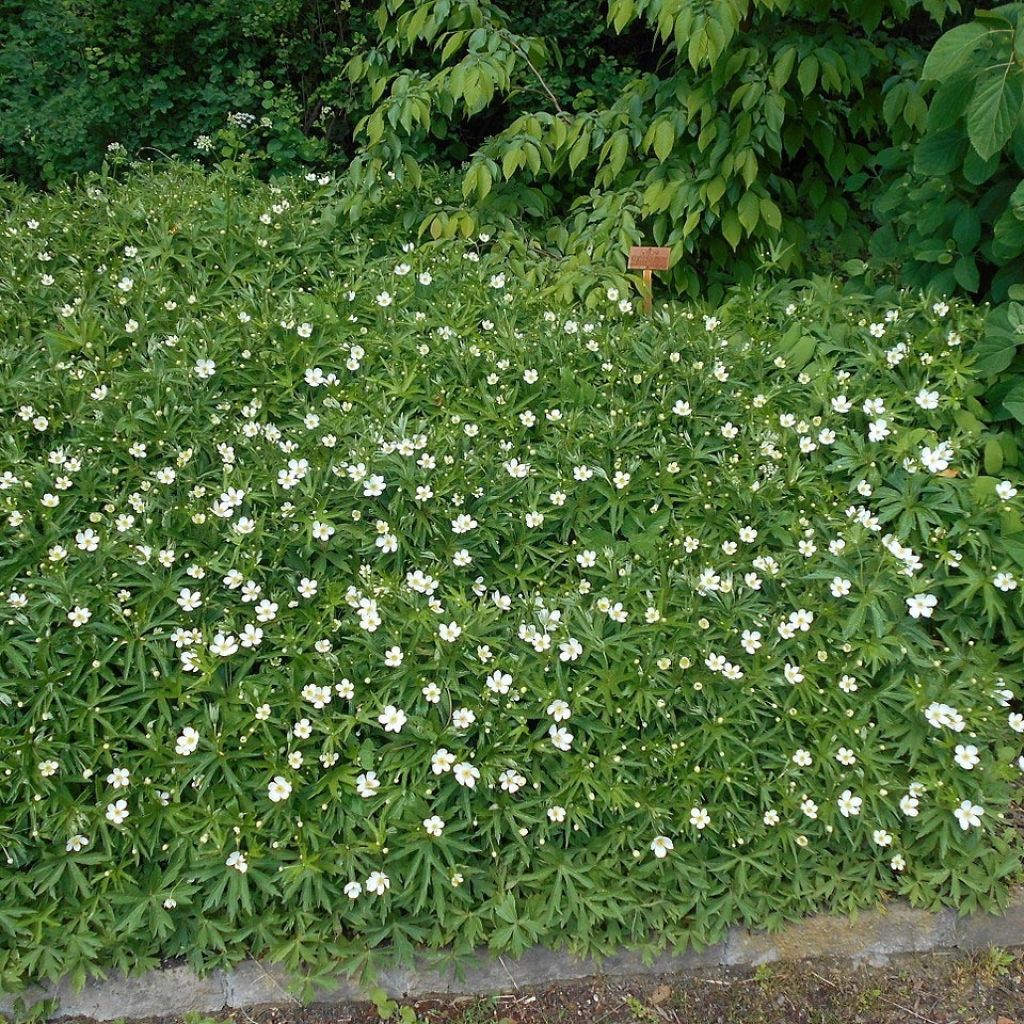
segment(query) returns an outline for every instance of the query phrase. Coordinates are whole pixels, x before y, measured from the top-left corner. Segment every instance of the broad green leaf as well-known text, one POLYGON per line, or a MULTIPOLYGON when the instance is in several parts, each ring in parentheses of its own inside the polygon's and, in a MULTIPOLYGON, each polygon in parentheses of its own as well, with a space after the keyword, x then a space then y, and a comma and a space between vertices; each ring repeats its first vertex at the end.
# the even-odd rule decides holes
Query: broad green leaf
POLYGON ((758 197, 754 193, 747 191, 740 199, 737 209, 740 222, 748 234, 752 233, 760 218, 760 205, 758 197))
POLYGON ((1003 399, 1003 404, 1007 411, 1020 423, 1024 423, 1024 380, 1015 386, 1003 399))
POLYGON ((926 123, 928 132, 940 132, 954 125, 964 113, 973 89, 974 75, 970 69, 963 69, 941 83, 936 91, 929 107, 926 123))
POLYGON ((738 217, 735 211, 730 209, 723 215, 721 223, 722 233, 726 240, 735 251, 742 237, 742 228, 738 217))
POLYGON ((805 58, 801 63, 798 72, 798 79, 802 92, 805 97, 809 95, 813 90, 817 81, 819 69, 819 63, 816 57, 812 55, 805 58))
POLYGON ((676 133, 673 124, 667 120, 661 120, 656 127, 654 134, 654 151, 660 162, 664 162, 671 153, 676 141, 676 133))
POLYGON ((986 160, 1004 148, 1021 119, 1021 113, 1024 106, 1024 86, 1020 71, 1011 73, 993 73, 978 85, 968 106, 966 115, 968 135, 972 145, 979 155, 986 160))
POLYGON ((961 68, 968 60, 991 30, 978 22, 972 22, 967 24, 958 26, 945 34, 937 41, 927 57, 922 73, 922 78, 929 80, 943 80, 961 68))
POLYGON ((955 127, 951 127, 942 131, 926 133, 914 149, 914 170, 921 175, 936 176, 949 174, 961 164, 968 148, 967 138, 961 130, 955 127))
POLYGON ((761 198, 759 204, 761 217, 769 227, 777 231, 781 229, 782 225, 782 214, 778 207, 769 197, 766 196, 761 198))

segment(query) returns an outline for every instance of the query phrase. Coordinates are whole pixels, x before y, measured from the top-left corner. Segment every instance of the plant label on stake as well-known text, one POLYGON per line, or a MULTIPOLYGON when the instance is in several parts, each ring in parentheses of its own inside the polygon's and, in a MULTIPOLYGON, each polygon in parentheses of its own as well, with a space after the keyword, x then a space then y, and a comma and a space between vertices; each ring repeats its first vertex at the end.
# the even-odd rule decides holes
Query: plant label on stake
POLYGON ((629 249, 628 262, 628 269, 639 269, 643 270, 644 292, 644 312, 650 314, 652 310, 653 290, 652 271, 657 270, 665 270, 669 269, 671 251, 669 247, 634 246, 629 249))

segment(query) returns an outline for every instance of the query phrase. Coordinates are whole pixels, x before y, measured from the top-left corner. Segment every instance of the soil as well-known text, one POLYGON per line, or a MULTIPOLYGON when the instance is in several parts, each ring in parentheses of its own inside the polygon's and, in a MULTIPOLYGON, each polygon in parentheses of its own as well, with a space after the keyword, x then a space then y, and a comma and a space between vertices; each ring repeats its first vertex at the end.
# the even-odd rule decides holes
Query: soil
MULTIPOLYGON (((993 949, 977 953, 941 953, 893 957, 882 967, 825 959, 768 964, 754 970, 721 968, 689 975, 613 979, 598 978, 483 998, 440 997, 415 1000, 406 1004, 414 1011, 416 1024, 719 1024, 1024 1024, 1024 951, 993 949)), ((379 1024, 382 1019, 374 1007, 364 1004, 257 1007, 218 1018, 226 1024, 379 1024)), ((396 1009, 389 1019, 394 1024, 412 1024, 407 1010, 403 1020, 396 1009)), ((201 1024, 193 1016, 183 1024, 201 1024)))

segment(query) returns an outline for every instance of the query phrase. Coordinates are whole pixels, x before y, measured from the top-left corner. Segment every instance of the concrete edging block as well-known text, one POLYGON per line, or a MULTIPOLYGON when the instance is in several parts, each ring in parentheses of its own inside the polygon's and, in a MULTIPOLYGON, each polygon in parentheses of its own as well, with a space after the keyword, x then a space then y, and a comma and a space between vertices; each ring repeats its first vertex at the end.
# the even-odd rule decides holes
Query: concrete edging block
MULTIPOLYGON (((699 951, 663 952, 646 965, 638 951, 622 949, 602 961, 536 946, 515 959, 481 950, 459 975, 424 954, 411 965, 382 970, 375 982, 392 998, 414 998, 429 995, 470 995, 495 994, 594 976, 615 977, 696 972, 721 966, 757 966, 763 963, 829 957, 879 964, 894 954, 1024 946, 1024 891, 1017 891, 1003 915, 982 913, 959 916, 952 908, 930 913, 899 902, 859 913, 855 919, 824 914, 811 915, 773 934, 733 926, 725 941, 699 951)), ((44 998, 59 1000, 56 1017, 88 1017, 99 1021, 214 1012, 264 1004, 299 1004, 288 988, 290 975, 278 965, 249 960, 229 972, 217 971, 201 979, 186 966, 174 966, 131 977, 115 974, 103 981, 92 981, 75 993, 68 982, 35 988, 20 995, 28 1005, 44 998)), ((365 992, 346 975, 338 973, 333 986, 317 990, 312 1002, 337 1002, 365 1000, 365 992)), ((0 1012, 11 1011, 17 996, 0 994, 0 1012)))

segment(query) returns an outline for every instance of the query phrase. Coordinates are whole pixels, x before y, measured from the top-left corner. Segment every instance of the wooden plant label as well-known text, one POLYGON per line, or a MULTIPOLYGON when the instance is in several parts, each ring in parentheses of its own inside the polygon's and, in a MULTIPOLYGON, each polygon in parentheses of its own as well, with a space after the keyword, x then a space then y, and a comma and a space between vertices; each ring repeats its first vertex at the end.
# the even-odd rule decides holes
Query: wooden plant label
POLYGON ((652 310, 653 288, 652 271, 657 270, 669 270, 671 251, 670 247, 634 246, 629 249, 628 260, 628 269, 639 269, 643 270, 644 290, 644 312, 650 314, 652 310))
POLYGON ((670 247, 634 246, 629 250, 628 269, 655 270, 665 270, 669 268, 671 251, 670 247))

